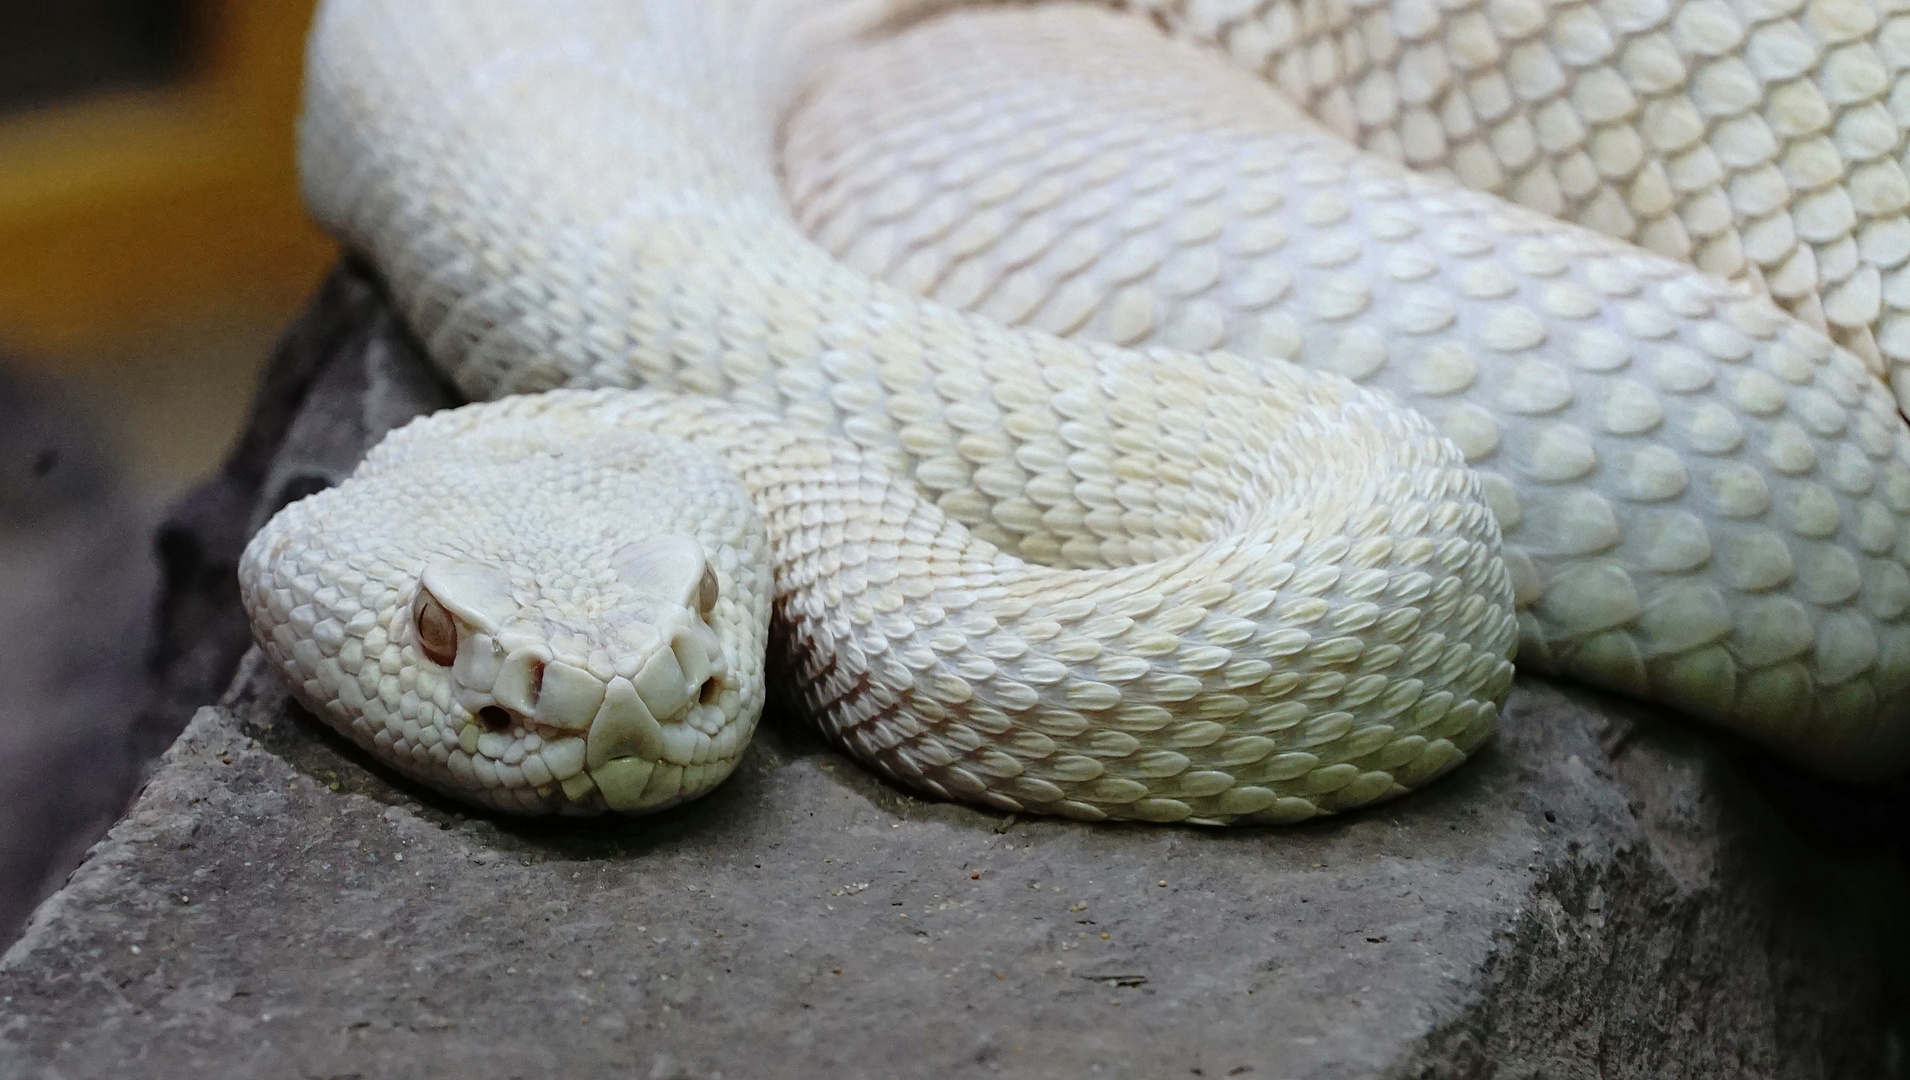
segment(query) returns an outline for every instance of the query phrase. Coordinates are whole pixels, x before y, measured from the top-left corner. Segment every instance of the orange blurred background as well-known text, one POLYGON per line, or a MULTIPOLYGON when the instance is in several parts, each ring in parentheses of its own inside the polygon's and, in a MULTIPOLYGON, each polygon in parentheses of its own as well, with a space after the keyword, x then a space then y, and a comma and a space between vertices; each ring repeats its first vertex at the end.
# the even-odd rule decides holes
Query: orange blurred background
POLYGON ((31 0, 9 13, 0 1, 0 29, 13 20, 15 41, 34 32, 74 52, 83 77, 89 39, 98 53, 130 34, 168 37, 140 47, 172 51, 157 79, 130 61, 131 78, 95 73, 92 83, 61 87, 57 72, 24 103, 0 98, 0 348, 16 367, 52 373, 91 399, 140 489, 163 499, 215 465, 240 421, 258 367, 276 334, 333 259, 334 246, 306 220, 298 198, 293 149, 304 35, 313 9, 309 0, 31 0), (109 21, 144 18, 148 24, 126 29, 109 21))
POLYGON ((186 719, 164 696, 150 698, 158 572, 153 530, 167 502, 214 471, 235 437, 272 344, 334 258, 334 246, 306 220, 297 193, 293 141, 310 0, 0 0, 0 657, 0 871, 0 948, 10 940, 35 902, 60 882, 136 791, 145 761, 186 719))

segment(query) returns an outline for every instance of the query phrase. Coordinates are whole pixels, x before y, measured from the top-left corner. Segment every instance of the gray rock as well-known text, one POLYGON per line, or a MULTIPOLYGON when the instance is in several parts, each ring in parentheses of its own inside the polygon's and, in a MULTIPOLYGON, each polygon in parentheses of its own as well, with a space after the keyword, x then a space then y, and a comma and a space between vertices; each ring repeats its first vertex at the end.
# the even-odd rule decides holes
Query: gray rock
POLYGON ((127 743, 134 759, 155 759, 178 734, 198 707, 220 697, 251 639, 238 598, 236 567, 243 548, 256 529, 284 504, 342 479, 385 432, 414 416, 453 404, 456 399, 423 362, 421 350, 405 331, 379 283, 360 265, 347 259, 327 277, 304 312, 283 334, 268 364, 244 428, 221 469, 173 505, 153 537, 162 577, 148 666, 155 685, 140 709, 127 743))
MULTIPOLYGON (((311 1076, 964 1077, 1876 1077, 1896 1074, 1899 1053, 1881 952, 1903 950, 1901 887, 1887 861, 1818 853, 1746 779, 1738 748, 1642 707, 1523 679, 1499 736, 1477 759, 1431 789, 1368 813, 1279 831, 1099 825, 1012 818, 915 798, 879 781, 787 716, 770 716, 735 776, 707 799, 653 818, 592 824, 517 822, 464 811, 393 778, 289 702, 282 683, 253 653, 221 706, 199 711, 135 806, 0 961, 0 1076, 311 1076)), ((328 398, 317 380, 302 408, 314 421, 285 446, 324 446, 322 470, 279 456, 260 477, 331 476, 395 419, 434 406, 435 383, 416 372, 328 398)), ((416 357, 400 348, 384 357, 400 371, 416 357)))

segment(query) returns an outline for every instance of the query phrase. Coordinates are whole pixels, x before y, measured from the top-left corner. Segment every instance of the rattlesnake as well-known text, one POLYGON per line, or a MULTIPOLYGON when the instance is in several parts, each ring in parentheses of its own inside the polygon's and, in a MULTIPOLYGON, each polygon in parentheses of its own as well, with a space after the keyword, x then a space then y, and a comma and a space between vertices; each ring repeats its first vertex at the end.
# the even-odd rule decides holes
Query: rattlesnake
MULTIPOLYGON (((307 706, 399 771, 456 795, 522 813, 656 810, 708 791, 732 770, 772 688, 863 761, 916 789, 1008 810, 1210 823, 1290 822, 1395 796, 1450 769, 1490 734, 1520 661, 1677 705, 1845 779, 1879 776, 1910 757, 1910 438, 1875 362, 1899 357, 1893 306, 1851 300, 1893 264, 1876 169, 1832 185, 1866 207, 1853 271, 1808 198, 1716 228, 1716 199, 1662 200, 1650 178, 1686 176, 1695 143, 1662 137, 1680 101, 1706 115, 1705 79, 1666 89, 1666 53, 1770 66, 1766 38, 1722 35, 1714 0, 1575 6, 1496 0, 1479 9, 1236 1, 959 8, 938 0, 562 0, 550 3, 330 0, 314 27, 300 159, 314 214, 380 268, 433 358, 478 403, 395 431, 344 484, 286 507, 247 547, 240 582, 259 643, 307 706), (1493 152, 1502 190, 1744 278, 1735 282, 1386 159, 1425 157, 1431 109, 1453 173, 1476 182, 1493 152), (1264 69, 1379 152, 1363 152, 1206 47, 1203 38, 1264 69), (1779 211, 1802 237, 1779 275, 1760 236, 1779 211), (1629 64, 1658 80, 1627 113, 1604 76, 1629 64), (1575 150, 1559 110, 1585 109, 1575 150)), ((1756 18, 1816 47, 1830 83, 1861 44, 1895 77, 1900 30, 1823 0, 1756 18)))

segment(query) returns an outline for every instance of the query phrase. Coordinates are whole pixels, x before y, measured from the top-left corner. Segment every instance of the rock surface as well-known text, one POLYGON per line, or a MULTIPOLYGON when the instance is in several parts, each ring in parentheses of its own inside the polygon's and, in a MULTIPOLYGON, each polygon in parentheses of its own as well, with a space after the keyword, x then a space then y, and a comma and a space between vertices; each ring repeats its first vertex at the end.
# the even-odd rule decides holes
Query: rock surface
MULTIPOLYGON (((1746 778, 1739 747, 1640 707, 1527 679, 1516 688, 1500 736, 1472 763, 1427 791, 1367 813, 1292 829, 1227 831, 1010 819, 902 795, 815 739, 791 717, 771 716, 735 777, 707 799, 651 819, 591 824, 522 823, 467 813, 394 779, 290 703, 275 674, 251 658, 220 707, 200 710, 133 809, 0 961, 0 1077, 503 1076, 775 1077, 779 1076, 1336 1077, 1882 1077, 1901 1067, 1882 953, 1901 949, 1901 887, 1886 859, 1820 854, 1746 778)), ((373 284, 348 267, 327 287, 345 324, 284 401, 262 393, 260 411, 283 413, 226 493, 230 537, 203 545, 207 568, 285 499, 336 479, 391 425, 446 402, 373 284)), ((228 610, 205 598, 184 650, 233 649, 228 610)))

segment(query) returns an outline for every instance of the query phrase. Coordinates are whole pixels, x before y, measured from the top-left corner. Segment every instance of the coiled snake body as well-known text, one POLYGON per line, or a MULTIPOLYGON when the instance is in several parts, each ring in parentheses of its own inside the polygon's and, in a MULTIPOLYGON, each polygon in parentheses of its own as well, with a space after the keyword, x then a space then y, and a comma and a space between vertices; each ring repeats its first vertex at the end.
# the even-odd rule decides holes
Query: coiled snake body
POLYGON ((906 785, 1007 810, 1209 823, 1294 821, 1394 796, 1448 770, 1491 733, 1519 661, 1675 704, 1834 775, 1858 779, 1900 768, 1910 750, 1910 434, 1877 370, 1899 355, 1889 186, 1906 143, 1889 107, 1910 32, 1831 0, 1773 13, 1718 2, 1405 6, 1137 2, 1154 20, 1072 4, 957 9, 929 0, 576 0, 548 3, 332 0, 315 27, 301 156, 318 218, 377 263, 435 360, 478 404, 414 422, 377 447, 350 481, 284 509, 248 547, 240 579, 259 642, 309 707, 401 771, 457 795, 523 813, 654 810, 706 792, 735 765, 774 679, 839 744, 906 785), (1776 204, 1747 181, 1712 201, 1694 159, 1743 159, 1745 114, 1763 108, 1800 164, 1890 141, 1828 183, 1792 169, 1776 204), (1381 157, 1424 158, 1461 177, 1739 278, 1725 278, 1381 157), (1220 43, 1382 154, 1328 132, 1267 83, 1160 29, 1220 43), (1736 61, 1766 96, 1726 115, 1714 66, 1736 61), (1856 208, 1840 248, 1819 196, 1834 189, 1856 208), (1885 88, 1853 95, 1856 48, 1869 49, 1885 88), (1810 128, 1800 79, 1831 114, 1810 128), (1611 72, 1649 73, 1650 87, 1612 88, 1611 72), (1679 142, 1686 113, 1722 119, 1679 142))

